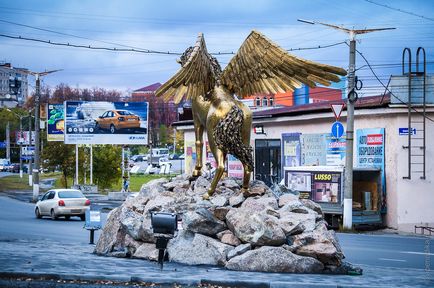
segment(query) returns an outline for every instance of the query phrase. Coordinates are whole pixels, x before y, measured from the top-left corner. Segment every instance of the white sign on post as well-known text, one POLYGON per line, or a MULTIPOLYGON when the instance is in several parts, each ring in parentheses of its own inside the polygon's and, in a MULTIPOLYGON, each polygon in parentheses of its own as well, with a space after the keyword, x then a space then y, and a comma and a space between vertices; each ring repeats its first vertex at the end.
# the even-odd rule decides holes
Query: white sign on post
POLYGON ((336 119, 336 121, 338 121, 343 110, 345 104, 343 103, 339 104, 331 104, 331 107, 336 119))

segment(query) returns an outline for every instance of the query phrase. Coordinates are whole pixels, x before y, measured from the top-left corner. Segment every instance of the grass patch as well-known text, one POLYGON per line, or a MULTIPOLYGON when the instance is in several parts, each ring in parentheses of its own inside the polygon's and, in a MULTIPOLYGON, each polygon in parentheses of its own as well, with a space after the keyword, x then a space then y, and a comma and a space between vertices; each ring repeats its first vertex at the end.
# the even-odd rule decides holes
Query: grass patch
MULTIPOLYGON (((13 175, 11 175, 0 178, 0 192, 13 191, 21 191, 32 190, 32 187, 28 185, 28 174, 23 174, 23 178, 20 178, 18 173, 13 175)), ((61 182, 57 180, 61 178, 61 173, 53 172, 55 173, 48 173, 40 174, 40 180, 52 178, 56 179, 56 182, 61 182)))
MULTIPOLYGON (((165 178, 170 178, 175 176, 177 175, 164 175, 154 174, 150 175, 146 174, 147 175, 141 175, 131 174, 130 177, 130 181, 129 190, 133 192, 139 192, 141 188, 142 185, 147 183, 152 180, 156 179, 165 178)), ((122 186, 121 182, 120 184, 116 185, 113 190, 116 191, 121 191, 122 187, 122 186)))

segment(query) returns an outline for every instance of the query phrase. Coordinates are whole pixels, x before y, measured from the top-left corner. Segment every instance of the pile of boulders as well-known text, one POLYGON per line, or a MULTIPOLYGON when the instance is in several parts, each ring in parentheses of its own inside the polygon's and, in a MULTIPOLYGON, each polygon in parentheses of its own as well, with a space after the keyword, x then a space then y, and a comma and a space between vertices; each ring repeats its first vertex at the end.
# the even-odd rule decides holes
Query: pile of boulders
POLYGON ((248 193, 241 193, 240 180, 225 177, 219 184, 214 195, 208 200, 203 200, 202 196, 210 186, 210 181, 204 177, 193 178, 187 175, 180 175, 171 180, 163 179, 154 180, 144 185, 137 197, 128 199, 119 207, 110 212, 108 219, 96 246, 95 253, 106 256, 139 258, 154 261, 158 259, 158 251, 155 247, 156 240, 151 227, 151 212, 157 211, 177 213, 182 220, 182 229, 169 241, 167 249, 169 261, 193 265, 205 264, 222 266, 232 270, 301 273, 361 273, 361 270, 343 261, 344 255, 333 230, 328 230, 321 207, 313 201, 301 199, 295 194, 287 193, 277 197, 262 181, 252 181, 248 193))

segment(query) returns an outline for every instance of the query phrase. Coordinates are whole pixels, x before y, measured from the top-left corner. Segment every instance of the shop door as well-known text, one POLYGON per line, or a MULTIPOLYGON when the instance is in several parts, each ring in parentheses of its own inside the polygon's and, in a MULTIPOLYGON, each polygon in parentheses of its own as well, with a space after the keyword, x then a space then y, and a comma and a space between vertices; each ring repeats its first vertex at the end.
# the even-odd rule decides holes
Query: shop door
POLYGON ((255 140, 255 179, 265 182, 269 187, 274 183, 278 183, 281 179, 281 146, 279 139, 266 140, 268 139, 255 140))

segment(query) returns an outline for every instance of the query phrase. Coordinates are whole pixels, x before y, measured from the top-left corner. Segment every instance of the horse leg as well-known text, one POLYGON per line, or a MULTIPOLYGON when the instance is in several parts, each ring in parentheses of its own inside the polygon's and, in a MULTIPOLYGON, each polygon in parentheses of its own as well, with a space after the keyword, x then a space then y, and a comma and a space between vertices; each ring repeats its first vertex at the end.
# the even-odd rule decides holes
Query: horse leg
POLYGON ((207 200, 211 196, 214 194, 216 187, 224 172, 224 167, 226 156, 226 154, 221 150, 217 148, 214 154, 217 166, 215 173, 215 175, 210 186, 210 187, 207 192, 203 195, 203 199, 207 200))
MULTIPOLYGON (((243 145, 244 144, 248 146, 250 145, 251 130, 252 122, 252 114, 250 110, 244 109, 243 108, 244 118, 241 134, 242 136, 243 145)), ((243 164, 244 173, 243 178, 243 182, 241 192, 244 194, 248 194, 249 185, 251 177, 251 173, 253 172, 244 162, 243 164)))
POLYGON ((195 141, 196 153, 197 156, 196 161, 195 168, 192 174, 195 177, 200 176, 202 172, 203 156, 203 138, 204 126, 200 124, 201 123, 195 121, 194 123, 195 131, 195 135, 196 143, 195 141))

